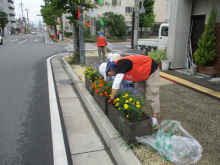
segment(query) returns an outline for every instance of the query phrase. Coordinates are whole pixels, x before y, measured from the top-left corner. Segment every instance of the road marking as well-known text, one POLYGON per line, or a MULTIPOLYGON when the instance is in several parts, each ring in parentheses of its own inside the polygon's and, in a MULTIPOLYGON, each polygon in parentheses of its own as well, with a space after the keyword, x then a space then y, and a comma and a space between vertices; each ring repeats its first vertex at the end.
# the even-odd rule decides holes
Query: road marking
POLYGON ((53 57, 60 55, 60 54, 56 55, 55 55, 47 59, 47 64, 48 82, 48 86, 49 98, 50 106, 51 124, 52 139, 53 147, 53 153, 54 165, 68 165, 67 157, 66 152, 61 125, 60 117, 58 107, 55 89, 53 77, 52 67, 50 62, 53 57))
POLYGON ((27 39, 24 40, 18 43, 19 44, 20 44, 26 41, 27 39))
POLYGON ((220 92, 216 91, 213 90, 202 86, 196 84, 191 82, 175 76, 162 72, 160 72, 160 75, 169 79, 174 80, 174 81, 190 87, 202 92, 203 92, 216 97, 219 98, 220 98, 220 92))
POLYGON ((36 39, 33 41, 38 41, 40 39, 36 39))

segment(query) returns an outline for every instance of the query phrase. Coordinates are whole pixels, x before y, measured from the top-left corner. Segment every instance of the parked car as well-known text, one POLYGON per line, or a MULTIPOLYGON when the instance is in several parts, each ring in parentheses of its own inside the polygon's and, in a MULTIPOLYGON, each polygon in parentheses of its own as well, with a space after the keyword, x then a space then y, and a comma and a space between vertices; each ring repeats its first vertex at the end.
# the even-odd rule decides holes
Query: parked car
POLYGON ((36 30, 32 30, 31 33, 31 35, 36 35, 36 30))
POLYGON ((3 39, 0 33, 0 45, 3 45, 3 39))
POLYGON ((148 51, 159 49, 157 50, 162 50, 166 48, 167 46, 168 33, 169 25, 166 23, 162 23, 160 26, 159 31, 159 35, 158 39, 138 39, 138 47, 142 52, 143 55, 145 55, 149 52, 148 51))

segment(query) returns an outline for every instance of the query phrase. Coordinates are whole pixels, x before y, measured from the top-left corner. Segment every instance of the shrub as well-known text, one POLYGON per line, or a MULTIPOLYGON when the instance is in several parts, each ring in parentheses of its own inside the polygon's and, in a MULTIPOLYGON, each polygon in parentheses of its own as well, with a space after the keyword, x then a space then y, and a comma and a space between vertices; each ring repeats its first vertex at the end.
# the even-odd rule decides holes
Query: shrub
POLYGON ((72 32, 64 32, 64 36, 67 37, 71 36, 72 34, 72 32))
POLYGON ((99 66, 96 64, 94 64, 90 63, 89 66, 85 66, 86 69, 85 69, 84 73, 86 76, 90 81, 90 82, 94 82, 96 80, 101 76, 98 70, 99 66))
POLYGON ((195 63, 198 65, 199 65, 203 66, 212 64, 215 60, 217 56, 216 51, 215 44, 216 46, 215 39, 215 26, 217 14, 217 11, 215 7, 213 7, 211 11, 210 16, 208 22, 208 23, 204 32, 201 37, 201 39, 199 39, 198 46, 199 47, 194 54, 195 63))
POLYGON ((164 60, 167 60, 167 50, 165 49, 163 50, 156 50, 152 52, 149 52, 148 55, 150 57, 156 61, 158 63, 164 60))
POLYGON ((110 96, 112 89, 112 82, 110 81, 107 82, 105 81, 100 77, 99 79, 94 81, 94 83, 92 83, 92 88, 94 89, 95 93, 99 94, 100 96, 109 97, 110 97, 110 96))
POLYGON ((125 117, 132 122, 140 121, 142 118, 144 112, 142 106, 143 108, 144 103, 144 99, 142 95, 143 90, 141 88, 139 91, 135 90, 131 90, 125 86, 120 88, 122 89, 116 94, 115 99, 113 103, 117 110, 125 117))

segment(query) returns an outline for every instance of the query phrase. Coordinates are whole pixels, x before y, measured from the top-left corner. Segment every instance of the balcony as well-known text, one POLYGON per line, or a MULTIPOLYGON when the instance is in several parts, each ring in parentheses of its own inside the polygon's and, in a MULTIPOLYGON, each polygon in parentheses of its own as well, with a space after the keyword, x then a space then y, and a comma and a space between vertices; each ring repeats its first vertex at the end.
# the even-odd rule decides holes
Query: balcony
POLYGON ((8 6, 9 10, 13 10, 14 12, 15 8, 11 6, 10 6, 8 6))

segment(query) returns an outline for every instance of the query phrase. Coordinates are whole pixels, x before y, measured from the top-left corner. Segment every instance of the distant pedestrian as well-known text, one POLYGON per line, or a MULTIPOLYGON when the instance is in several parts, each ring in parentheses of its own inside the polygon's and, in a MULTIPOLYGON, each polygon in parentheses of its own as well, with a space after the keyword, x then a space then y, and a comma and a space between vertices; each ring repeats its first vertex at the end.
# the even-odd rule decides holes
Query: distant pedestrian
POLYGON ((58 30, 57 37, 59 41, 60 35, 60 30, 58 30))
POLYGON ((99 58, 100 63, 102 63, 106 61, 105 52, 106 47, 107 43, 106 37, 104 35, 104 31, 101 29, 99 32, 99 36, 97 38, 97 46, 98 50, 99 58))

